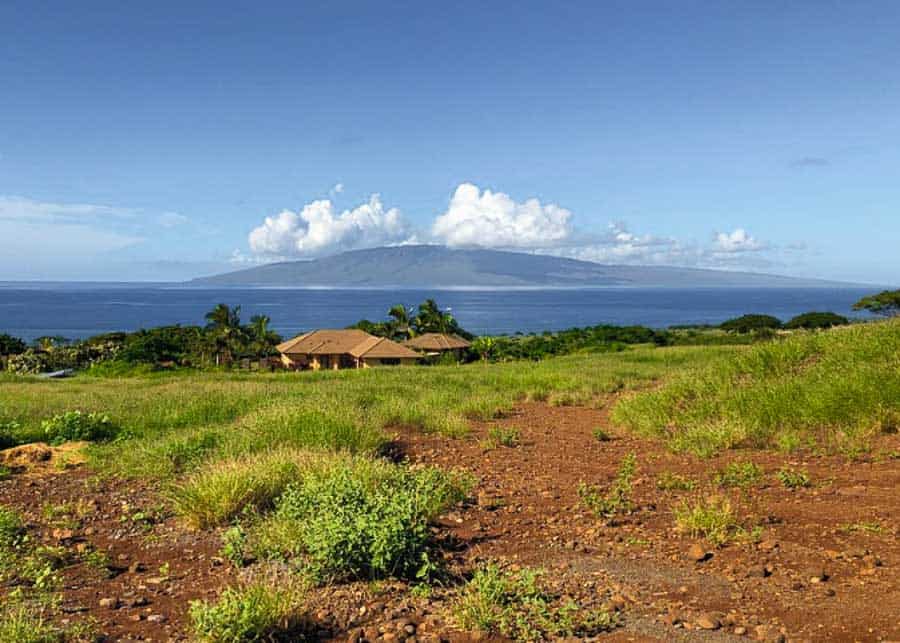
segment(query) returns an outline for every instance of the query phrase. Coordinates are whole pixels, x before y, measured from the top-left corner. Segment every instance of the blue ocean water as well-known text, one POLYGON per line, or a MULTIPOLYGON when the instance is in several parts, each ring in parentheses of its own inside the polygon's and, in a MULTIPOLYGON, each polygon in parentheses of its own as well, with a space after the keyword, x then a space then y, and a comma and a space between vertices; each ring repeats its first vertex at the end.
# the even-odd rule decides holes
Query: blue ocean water
POLYGON ((255 314, 269 315, 274 329, 286 337, 311 328, 340 328, 362 319, 381 320, 390 306, 399 303, 412 306, 431 296, 443 307, 449 307, 463 327, 475 333, 510 334, 517 331, 532 332, 598 324, 639 324, 658 328, 679 324, 715 323, 749 312, 772 314, 784 320, 803 312, 822 309, 850 315, 852 303, 875 288, 605 288, 570 290, 457 290, 201 289, 154 285, 103 285, 59 284, 38 286, 0 285, 0 331, 30 340, 43 335, 57 335, 74 339, 116 330, 132 331, 141 328, 173 324, 204 324, 204 314, 218 303, 241 306, 245 321, 255 314))

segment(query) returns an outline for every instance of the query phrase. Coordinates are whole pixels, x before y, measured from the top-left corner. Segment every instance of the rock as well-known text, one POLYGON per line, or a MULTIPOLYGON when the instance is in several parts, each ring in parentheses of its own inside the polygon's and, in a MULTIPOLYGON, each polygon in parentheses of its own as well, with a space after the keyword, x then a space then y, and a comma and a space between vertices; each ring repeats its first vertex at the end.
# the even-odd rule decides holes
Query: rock
POLYGON ((703 613, 696 619, 695 623, 698 628, 705 630, 718 630, 721 626, 719 619, 712 615, 707 613, 703 613))
POLYGON ((153 623, 165 623, 167 620, 167 616, 160 614, 151 614, 147 616, 147 621, 153 623))
POLYGON ((758 550, 764 551, 771 552, 779 547, 779 543, 774 540, 762 540, 757 546, 758 550))
POLYGON ((689 560, 696 562, 703 562, 712 557, 712 554, 705 549, 700 544, 695 543, 689 547, 686 554, 689 560))
POLYGON ((129 565, 128 570, 131 573, 140 573, 146 571, 146 567, 143 563, 135 561, 129 565))
POLYGON ((814 584, 823 582, 828 579, 828 575, 823 568, 817 566, 808 568, 804 573, 803 576, 809 582, 814 584))
POLYGON ((119 606, 119 602, 118 598, 112 597, 106 597, 100 599, 99 603, 100 607, 110 609, 117 609, 119 606))
POLYGON ((747 570, 746 575, 749 578, 765 578, 771 575, 772 570, 770 566, 758 565, 754 565, 747 570))
POLYGON ((738 636, 744 636, 747 632, 747 628, 742 626, 739 626, 734 628, 733 633, 738 636))
POLYGON ((75 532, 71 529, 55 528, 52 532, 52 536, 55 540, 60 541, 70 540, 75 537, 75 532))

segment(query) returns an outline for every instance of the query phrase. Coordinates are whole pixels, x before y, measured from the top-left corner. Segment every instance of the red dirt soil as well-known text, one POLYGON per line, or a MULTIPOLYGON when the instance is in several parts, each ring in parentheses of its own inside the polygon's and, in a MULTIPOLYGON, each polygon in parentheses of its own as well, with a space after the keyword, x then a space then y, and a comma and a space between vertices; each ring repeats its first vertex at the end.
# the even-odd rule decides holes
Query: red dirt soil
MULTIPOLYGON (((601 442, 593 434, 595 427, 610 431, 606 410, 527 404, 502 421, 475 424, 470 436, 457 440, 398 429, 395 450, 412 462, 469 470, 478 480, 470 501, 442 518, 437 533, 446 544, 449 568, 461 575, 486 560, 543 568, 550 587, 584 605, 620 611, 622 626, 601 639, 614 641, 731 640, 861 641, 900 640, 900 496, 900 438, 886 435, 873 459, 850 461, 838 457, 792 456, 760 451, 733 452, 708 460, 670 453, 656 442, 624 436, 601 442), (682 500, 715 493, 729 496, 742 526, 762 528, 757 539, 745 538, 718 548, 676 532, 672 510, 682 500), (578 500, 580 482, 608 486, 628 453, 638 456, 632 512, 610 521, 594 517, 578 500), (717 489, 711 479, 716 470, 735 460, 756 462, 765 472, 764 481, 748 489, 717 489), (811 487, 786 490, 773 474, 785 464, 809 471, 811 487), (486 449, 483 440, 493 425, 520 430, 519 446, 486 449), (656 484, 663 472, 679 473, 698 482, 694 491, 663 491, 656 484)), ((157 490, 133 481, 98 480, 83 466, 59 470, 44 465, 39 475, 25 470, 0 483, 0 501, 26 513, 30 532, 43 542, 106 551, 112 565, 106 574, 82 562, 64 569, 63 619, 93 618, 109 640, 181 640, 189 638, 188 601, 213 597, 239 575, 218 557, 219 533, 188 531, 166 512, 157 490), (62 526, 41 508, 68 503, 77 508, 78 520, 62 526), (114 604, 101 607, 104 597, 114 604)), ((338 640, 486 640, 486 634, 455 632, 448 605, 453 588, 437 589, 429 598, 411 598, 403 582, 341 584, 316 590, 311 599, 311 626, 319 638, 338 640)))

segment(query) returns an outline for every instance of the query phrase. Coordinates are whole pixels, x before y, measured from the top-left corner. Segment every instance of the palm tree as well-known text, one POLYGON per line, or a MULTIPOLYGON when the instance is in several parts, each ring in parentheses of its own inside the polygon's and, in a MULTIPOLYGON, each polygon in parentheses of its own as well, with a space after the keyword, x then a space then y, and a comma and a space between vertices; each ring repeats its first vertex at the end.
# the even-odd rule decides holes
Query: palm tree
POLYGON ((240 324, 240 306, 230 307, 224 303, 216 304, 214 309, 206 314, 205 318, 208 322, 206 328, 213 336, 216 346, 216 365, 220 364, 220 355, 224 355, 229 363, 232 359, 232 350, 240 341, 243 331, 240 324))
POLYGON ((391 334, 400 338, 410 338, 413 334, 410 324, 409 311, 401 304, 396 304, 389 309, 388 315, 392 320, 390 323, 393 331, 391 334))
POLYGON ((267 315, 254 315, 250 320, 247 330, 249 335, 252 339, 254 352, 259 355, 267 355, 271 353, 273 348, 281 339, 279 335, 268 328, 271 320, 267 315))
POLYGON ((478 354, 482 360, 486 362, 493 354, 496 348, 496 341, 491 336, 480 336, 473 341, 471 346, 472 350, 478 354))

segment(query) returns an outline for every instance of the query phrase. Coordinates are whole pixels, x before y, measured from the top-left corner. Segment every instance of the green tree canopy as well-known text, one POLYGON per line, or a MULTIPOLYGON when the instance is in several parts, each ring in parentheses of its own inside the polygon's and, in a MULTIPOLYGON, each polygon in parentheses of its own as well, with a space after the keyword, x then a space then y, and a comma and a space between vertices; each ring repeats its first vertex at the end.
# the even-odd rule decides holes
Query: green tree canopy
POLYGON ((796 316, 786 323, 784 327, 788 329, 798 329, 802 328, 809 329, 820 329, 849 324, 849 320, 845 317, 832 312, 817 312, 809 312, 796 316))
POLYGON ((777 318, 769 315, 761 314, 748 314, 740 317, 728 320, 720 325, 721 329, 734 332, 745 333, 763 329, 777 329, 782 327, 782 322, 777 318))
POLYGON ((27 346, 25 342, 19 338, 4 333, 0 333, 0 355, 9 355, 22 353, 26 350, 27 346))
POLYGON ((874 295, 864 297, 858 301, 853 306, 853 310, 865 310, 878 315, 888 316, 892 316, 900 314, 900 290, 887 291, 887 290, 874 295))

